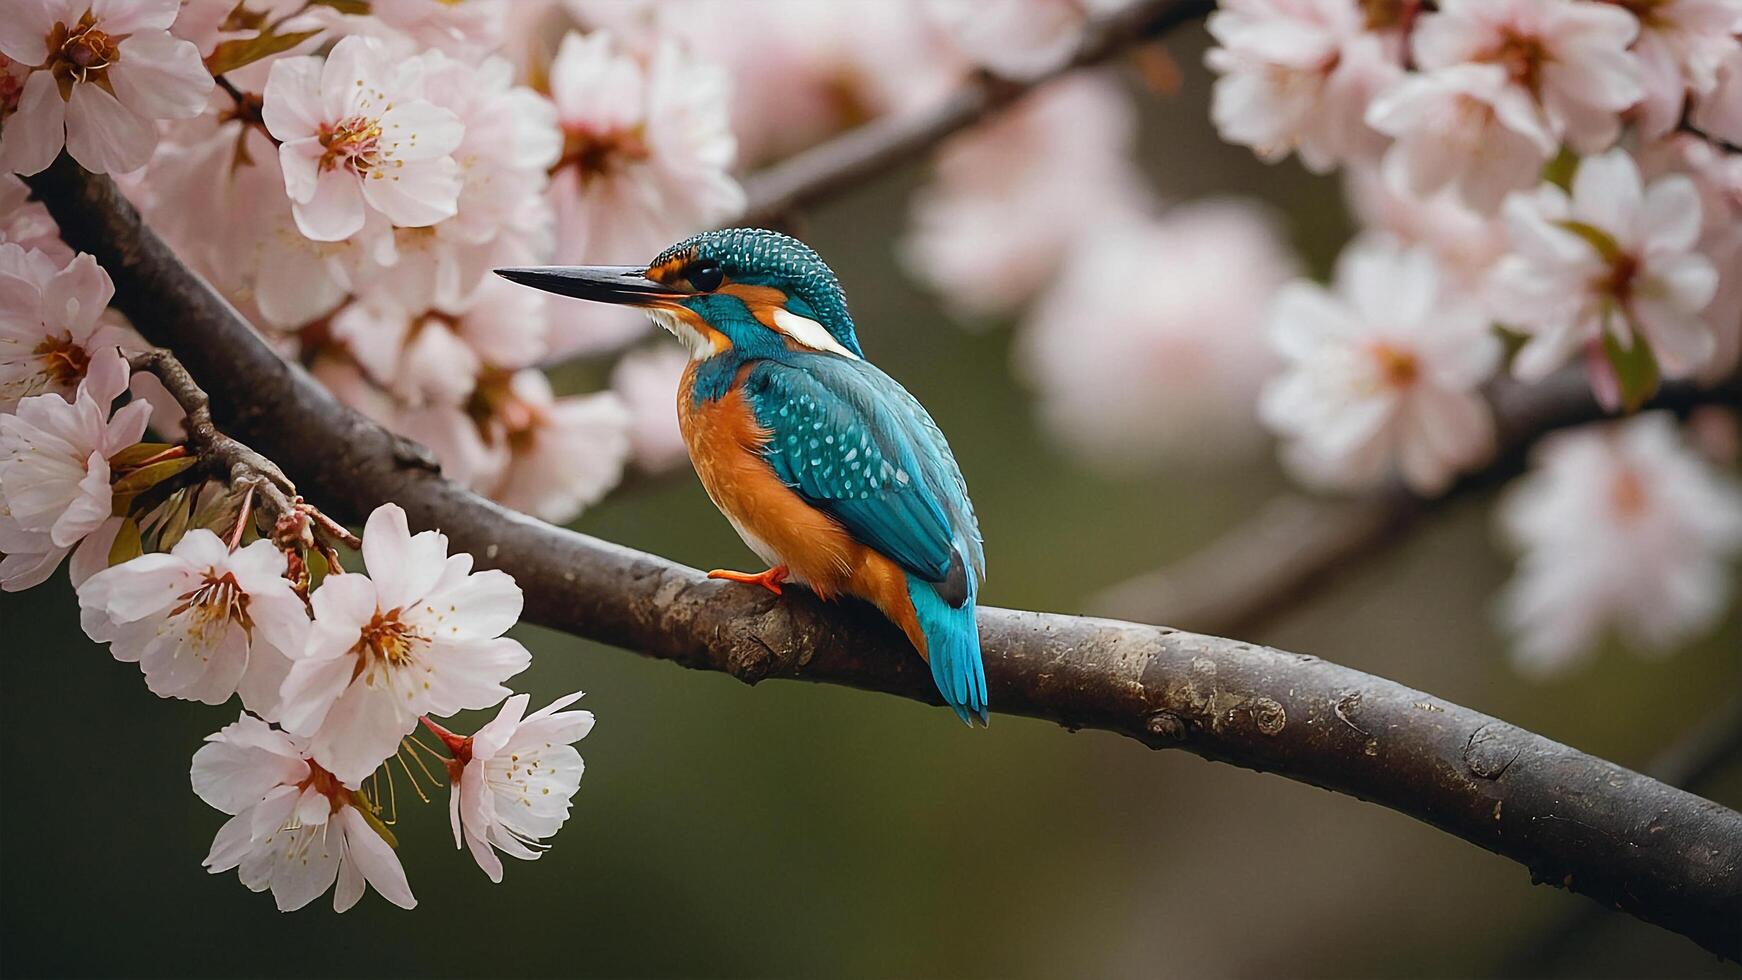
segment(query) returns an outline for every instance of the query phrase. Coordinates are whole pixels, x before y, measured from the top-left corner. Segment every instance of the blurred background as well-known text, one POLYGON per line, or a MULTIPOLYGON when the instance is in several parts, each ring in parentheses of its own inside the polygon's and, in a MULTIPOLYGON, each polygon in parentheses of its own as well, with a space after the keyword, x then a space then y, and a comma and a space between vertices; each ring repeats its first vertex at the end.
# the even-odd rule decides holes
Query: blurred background
MULTIPOLYGON (((589 769, 559 844, 536 863, 509 862, 504 885, 492 886, 449 839, 445 799, 401 806, 397 834, 420 909, 405 915, 373 896, 341 918, 320 900, 293 919, 198 864, 223 818, 188 792, 188 760, 204 735, 234 719, 234 710, 143 697, 138 672, 76 633, 76 600, 63 577, 30 593, 0 595, 0 697, 7 722, 0 809, 1 943, 10 975, 1159 976, 1742 976, 1684 940, 1621 915, 1602 913, 1564 949, 1547 945, 1568 920, 1589 916, 1588 900, 1530 882, 1526 870, 1405 817, 1343 796, 1111 736, 1000 716, 985 733, 968 733, 945 712, 859 692, 777 681, 754 688, 530 627, 517 629, 535 663, 515 684, 537 703, 580 687, 600 723, 581 746, 589 769)), ((984 603, 1073 613, 1108 585, 1183 557, 1247 517, 1288 482, 1264 451, 1237 466, 1172 463, 1110 475, 1060 451, 1013 369, 1012 330, 962 330, 903 269, 894 248, 925 167, 910 167, 806 215, 800 232, 840 273, 869 356, 910 388, 944 427, 968 477, 988 544, 984 603)), ((1564 676, 1527 680, 1510 665, 1491 608, 1510 563, 1495 541, 1488 500, 1468 497, 1325 594, 1246 638, 1313 654, 1415 686, 1637 769, 1742 690, 1742 623, 1733 609, 1718 632, 1659 661, 1608 648, 1564 676)), ((1269 202, 1312 272, 1322 276, 1350 230, 1339 181, 1256 161, 1248 150, 1219 142, 1206 115, 1210 77, 1200 66, 1206 37, 1196 26, 1169 39, 1179 87, 1163 94, 1127 66, 1116 75, 1141 107, 1139 162, 1155 193, 1171 202, 1239 192, 1269 202)), ((751 558, 687 472, 622 488, 574 524, 579 530, 700 567, 741 566, 751 558)), ((1742 805, 1742 759, 1698 789, 1729 806, 1742 805)), ((558 387, 596 387, 604 369, 582 365, 557 373, 558 387)))

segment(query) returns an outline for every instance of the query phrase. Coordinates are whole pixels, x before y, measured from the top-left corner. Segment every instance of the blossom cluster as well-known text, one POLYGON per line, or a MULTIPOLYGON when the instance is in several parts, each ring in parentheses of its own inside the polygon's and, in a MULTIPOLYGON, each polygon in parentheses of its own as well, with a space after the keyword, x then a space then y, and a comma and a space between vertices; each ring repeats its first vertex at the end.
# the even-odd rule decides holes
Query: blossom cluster
MULTIPOLYGON (((1224 0, 1210 16, 1211 119, 1221 137, 1272 163, 1291 158, 1315 174, 1339 172, 1358 228, 1326 285, 1300 276, 1273 219, 1240 202, 1159 206, 1133 169, 1133 96, 1110 79, 1081 76, 1036 91, 1004 119, 961 136, 943 151, 917 200, 904 257, 971 326, 1021 309, 1016 365, 1038 393, 1042 418, 1069 449, 1100 465, 1234 458, 1268 429, 1290 474, 1318 491, 1347 492, 1397 484, 1433 497, 1495 458, 1499 436, 1489 391, 1578 371, 1605 410, 1634 412, 1665 382, 1719 385, 1736 373, 1742 338, 1742 0, 1379 0, 1224 0)), ((1530 476, 1541 506, 1504 509, 1502 519, 1523 558, 1500 615, 1526 668, 1569 664, 1614 626, 1635 646, 1658 649, 1707 629, 1721 617, 1736 540, 1721 530, 1739 505, 1737 491, 1662 420, 1582 433, 1586 452, 1541 453, 1535 465, 1589 468, 1588 486, 1604 485, 1603 471, 1636 472, 1648 500, 1709 502, 1703 515, 1653 504, 1651 522, 1594 502, 1576 477, 1530 476), (1581 513, 1580 550, 1556 546, 1555 514, 1581 513), (1622 465, 1623 448, 1642 441, 1648 465, 1622 465), (1632 612, 1667 587, 1678 591, 1646 617, 1632 612)), ((1064 56, 1093 12, 1079 5, 1075 18, 1037 0, 951 22, 988 70, 1010 76, 1064 56)))

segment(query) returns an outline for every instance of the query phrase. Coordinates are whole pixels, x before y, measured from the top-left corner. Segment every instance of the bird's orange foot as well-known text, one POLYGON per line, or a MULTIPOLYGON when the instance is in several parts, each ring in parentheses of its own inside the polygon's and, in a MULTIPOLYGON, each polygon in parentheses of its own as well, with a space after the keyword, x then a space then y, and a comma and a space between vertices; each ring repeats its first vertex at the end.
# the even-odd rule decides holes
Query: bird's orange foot
POLYGON ((706 576, 711 579, 719 579, 747 584, 760 585, 776 595, 782 595, 782 583, 787 580, 789 573, 785 565, 777 565, 761 573, 750 573, 721 569, 710 570, 706 576))

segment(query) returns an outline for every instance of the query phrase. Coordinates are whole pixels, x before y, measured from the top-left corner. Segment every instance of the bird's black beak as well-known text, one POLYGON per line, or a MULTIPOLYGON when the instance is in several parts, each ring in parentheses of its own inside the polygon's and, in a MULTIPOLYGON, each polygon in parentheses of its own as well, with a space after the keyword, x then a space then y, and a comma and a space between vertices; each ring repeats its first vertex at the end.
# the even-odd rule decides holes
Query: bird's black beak
POLYGON ((593 301, 623 305, 648 306, 662 298, 679 296, 685 293, 648 278, 644 266, 594 266, 572 267, 551 266, 547 267, 516 267, 494 269, 496 274, 511 281, 561 295, 593 301))

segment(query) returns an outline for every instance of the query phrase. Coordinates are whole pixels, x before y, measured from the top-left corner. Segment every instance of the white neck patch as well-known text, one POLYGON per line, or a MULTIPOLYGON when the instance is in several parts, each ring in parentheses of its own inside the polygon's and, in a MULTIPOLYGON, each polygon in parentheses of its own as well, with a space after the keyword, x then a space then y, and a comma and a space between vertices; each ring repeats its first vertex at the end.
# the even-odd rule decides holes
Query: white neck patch
POLYGON ((859 356, 846 348, 820 323, 812 319, 795 314, 782 307, 776 307, 771 314, 778 331, 796 342, 811 349, 835 354, 854 360, 860 360, 859 356))

